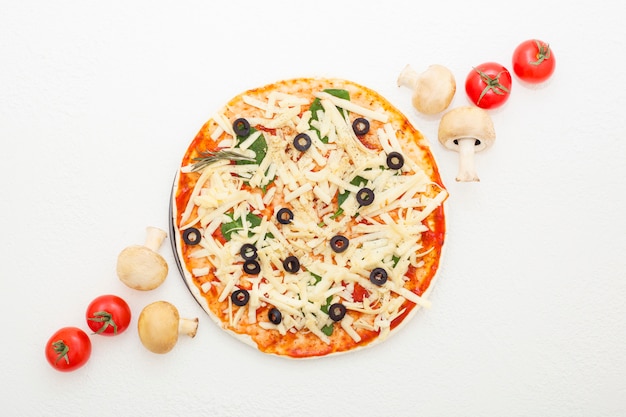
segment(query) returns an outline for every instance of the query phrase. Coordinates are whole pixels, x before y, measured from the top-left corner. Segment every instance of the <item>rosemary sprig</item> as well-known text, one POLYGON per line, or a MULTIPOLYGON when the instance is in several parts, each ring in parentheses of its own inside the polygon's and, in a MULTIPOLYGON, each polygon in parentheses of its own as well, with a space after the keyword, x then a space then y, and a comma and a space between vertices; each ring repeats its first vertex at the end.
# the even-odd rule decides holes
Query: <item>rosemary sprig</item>
POLYGON ((223 150, 215 151, 204 151, 200 153, 201 157, 193 158, 193 161, 197 161, 192 166, 191 171, 194 172, 201 170, 207 166, 212 164, 220 160, 241 161, 255 161, 255 159, 231 150, 227 150, 223 150))

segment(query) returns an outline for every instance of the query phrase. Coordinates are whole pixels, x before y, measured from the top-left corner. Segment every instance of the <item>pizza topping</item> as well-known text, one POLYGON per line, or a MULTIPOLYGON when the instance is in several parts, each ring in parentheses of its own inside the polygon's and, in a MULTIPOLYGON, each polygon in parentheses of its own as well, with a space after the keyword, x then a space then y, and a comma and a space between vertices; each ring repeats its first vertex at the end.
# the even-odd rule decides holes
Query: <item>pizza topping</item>
POLYGON ((328 308, 328 312, 329 316, 332 320, 336 322, 342 320, 345 316, 347 311, 346 306, 340 303, 334 303, 328 308))
POLYGON ((386 270, 382 268, 375 268, 370 274, 370 280, 374 285, 381 286, 386 283, 388 278, 388 274, 386 270))
POLYGON ((268 318, 270 322, 276 325, 280 324, 282 320, 282 313, 277 308, 273 308, 268 311, 268 318))
MULTIPOLYGON (((280 208, 277 213, 276 218, 279 223, 284 225, 289 224, 291 223, 294 217, 293 213, 290 209, 286 208, 280 208)), ((289 196, 292 197, 288 200, 293 200, 293 197, 289 196)))
POLYGON ((300 263, 297 257, 293 256, 288 256, 283 262, 283 266, 286 272, 295 273, 299 271, 300 269, 300 263))
POLYGON ((202 238, 202 236, 200 232, 197 228, 192 227, 184 231, 182 236, 185 243, 189 245, 195 245, 199 244, 202 238))
POLYGON ((432 65, 423 72, 419 74, 407 65, 400 74, 397 81, 398 86, 405 86, 413 89, 412 103, 413 107, 420 112, 425 114, 432 115, 439 113, 447 109, 451 102, 456 92, 456 84, 454 76, 449 69, 441 65, 432 65))
POLYGON ((296 149, 302 152, 306 151, 310 148, 312 143, 311 138, 308 134, 304 133, 299 133, 294 139, 293 144, 296 149))
POLYGON ((241 246, 240 253, 241 257, 245 260, 253 260, 257 258, 257 249, 255 245, 248 243, 246 243, 241 246))
POLYGON ((474 162, 474 153, 479 152, 491 146, 495 140, 495 132, 493 123, 487 111, 474 106, 464 106, 452 110, 444 114, 440 122, 438 132, 438 136, 440 143, 449 149, 456 151, 460 153, 459 162, 459 169, 456 181, 468 182, 475 181, 480 181, 475 169, 474 162))
POLYGON ((247 137, 250 133, 250 123, 244 118, 237 118, 233 123, 233 130, 235 134, 236 135, 242 137, 247 137))
POLYGON ((359 204, 361 206, 368 206, 373 203, 374 199, 374 192, 370 188, 364 187, 363 186, 356 194, 356 200, 359 204))
POLYGON ((399 170, 404 166, 404 157, 399 152, 391 151, 387 156, 386 160, 386 164, 390 169, 399 170))
POLYGON ((364 118, 356 118, 353 123, 352 125, 354 133, 358 136, 362 136, 368 133, 370 129, 370 125, 368 120, 364 118))
POLYGON ((154 289, 161 285, 167 277, 168 271, 168 265, 164 258, 157 252, 166 236, 166 232, 156 227, 147 227, 147 233, 144 245, 133 245, 126 248, 118 255, 116 270, 118 277, 124 284, 133 289, 146 291, 154 289))
POLYGON ((246 260, 243 265, 243 270, 247 273, 253 275, 258 275, 261 271, 261 267, 258 261, 254 260, 246 260))
POLYGON ((340 235, 336 235, 331 238, 330 242, 330 246, 334 252, 340 253, 344 252, 348 249, 349 243, 349 239, 344 236, 340 235))
POLYGON ((250 163, 255 161, 254 158, 239 152, 228 150, 221 150, 219 151, 205 151, 200 153, 201 157, 193 158, 196 162, 189 167, 183 169, 183 172, 194 172, 202 170, 207 166, 215 163, 219 161, 227 161, 246 162, 250 163))
POLYGON ((248 291, 244 289, 238 289, 231 294, 231 300, 233 304, 240 307, 245 306, 248 302, 250 298, 250 295, 248 291))
POLYGON ((316 97, 322 100, 326 100, 330 102, 335 106, 343 109, 347 111, 355 113, 373 120, 385 123, 389 120, 389 116, 384 111, 378 111, 366 108, 344 98, 338 97, 327 92, 320 92, 315 94, 316 97))
POLYGON ((173 349, 177 342, 179 334, 185 334, 193 338, 196 334, 198 325, 198 318, 190 319, 180 318, 179 313, 176 307, 170 303, 165 301, 157 301, 146 306, 142 311, 138 319, 138 331, 141 342, 147 349, 154 353, 163 354, 168 352, 173 349))

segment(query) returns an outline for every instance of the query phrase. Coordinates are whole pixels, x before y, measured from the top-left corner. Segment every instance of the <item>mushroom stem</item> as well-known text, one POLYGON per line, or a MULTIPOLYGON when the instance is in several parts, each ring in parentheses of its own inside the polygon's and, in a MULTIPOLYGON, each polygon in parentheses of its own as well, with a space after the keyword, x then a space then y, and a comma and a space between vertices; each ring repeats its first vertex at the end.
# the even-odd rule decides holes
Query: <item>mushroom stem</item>
POLYGON ((166 232, 160 229, 155 227, 150 226, 146 228, 147 234, 144 246, 156 252, 158 251, 163 242, 166 237, 166 232))
POLYGON ((408 87, 414 90, 417 86, 419 78, 419 74, 409 65, 406 65, 404 69, 401 72, 397 80, 398 86, 403 86, 408 87))
POLYGON ((459 154, 459 170, 455 181, 465 182, 480 181, 475 169, 474 160, 475 149, 476 143, 476 139, 471 137, 457 139, 459 154))
POLYGON ((198 326, 198 318, 192 319, 180 318, 178 330, 179 334, 185 334, 193 338, 196 334, 198 326))

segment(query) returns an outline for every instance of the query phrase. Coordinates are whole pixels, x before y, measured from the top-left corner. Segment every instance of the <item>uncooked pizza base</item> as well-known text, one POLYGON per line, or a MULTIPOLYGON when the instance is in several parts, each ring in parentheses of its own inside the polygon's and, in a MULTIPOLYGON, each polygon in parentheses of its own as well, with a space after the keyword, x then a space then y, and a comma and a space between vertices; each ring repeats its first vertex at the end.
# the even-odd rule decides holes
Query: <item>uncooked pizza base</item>
MULTIPOLYGON (((429 305, 427 297, 433 287, 442 253, 445 234, 444 202, 447 196, 426 140, 399 111, 374 91, 347 80, 306 78, 279 82, 238 95, 205 124, 190 145, 174 182, 171 205, 171 237, 179 269, 192 295, 219 326, 242 341, 264 352, 294 358, 308 358, 348 352, 380 343, 404 326, 420 307, 429 305), (368 315, 357 310, 356 284, 351 282, 342 290, 330 288, 333 301, 348 305, 350 324, 329 321, 323 313, 309 313, 313 305, 319 308, 320 301, 310 300, 301 314, 309 316, 308 327, 300 321, 291 321, 292 327, 284 328, 268 322, 267 313, 274 300, 266 294, 259 299, 259 282, 266 279, 261 276, 249 279, 257 283, 251 289, 246 274, 236 273, 235 283, 216 278, 216 270, 227 268, 214 255, 211 262, 189 255, 200 250, 207 252, 218 241, 214 225, 204 223, 200 230, 212 229, 211 236, 203 236, 215 242, 191 248, 182 238, 182 229, 189 227, 190 217, 198 216, 197 210, 190 216, 188 201, 200 174, 188 171, 202 152, 226 148, 241 151, 246 141, 232 134, 232 121, 238 118, 246 118, 267 143, 266 156, 271 156, 269 164, 289 163, 289 159, 299 162, 302 156, 295 151, 291 143, 296 135, 304 132, 314 136, 314 145, 318 144, 316 164, 311 173, 323 171, 319 156, 331 158, 329 149, 343 149, 342 154, 353 167, 368 165, 368 159, 380 161, 381 157, 397 150, 404 157, 406 166, 396 176, 424 175, 424 192, 409 200, 414 206, 397 208, 397 214, 392 211, 373 217, 378 222, 392 214, 400 222, 400 215, 422 211, 427 212, 422 224, 428 226, 418 233, 418 258, 409 255, 406 260, 394 260, 396 265, 409 263, 405 280, 410 291, 398 287, 398 279, 385 283, 395 289, 376 301, 383 305, 390 300, 401 304, 401 308, 393 311, 389 322, 376 318, 386 329, 374 328, 375 320, 362 317, 368 315), (228 295, 241 286, 257 292, 254 319, 245 321, 254 315, 236 310, 248 308, 233 306, 228 295), (370 122, 370 133, 358 137, 345 129, 358 116, 370 122), (316 121, 310 116, 311 103, 316 99, 324 104, 316 121), (330 121, 325 117, 338 109, 345 122, 337 119, 330 121), (350 103, 341 100, 338 90, 347 91, 350 103), (311 316, 315 317, 319 327, 312 330, 311 316), (326 337, 318 331, 332 328, 331 334, 326 337), (276 152, 281 146, 288 159, 276 152), (325 133, 326 145, 319 143, 325 133), (233 323, 233 316, 238 316, 237 322, 233 323), (356 139, 361 143, 349 142, 356 139)), ((261 196, 280 186, 282 194, 301 192, 290 188, 274 175, 270 182, 251 172, 242 174, 246 168, 239 166, 236 176, 254 176, 243 181, 251 192, 261 190, 261 196)), ((326 249, 313 256, 302 255, 303 265, 299 274, 318 276, 320 260, 334 259, 326 249)), ((274 210, 285 204, 284 194, 279 204, 269 201, 256 213, 278 233, 274 210)), ((355 172, 347 168, 340 172, 351 178, 338 179, 328 208, 338 209, 337 196, 347 191, 340 187, 354 177, 355 172)), ((290 275, 280 270, 280 264, 264 262, 264 271, 271 270, 273 280, 290 275)), ((311 196, 303 201, 320 205, 319 199, 329 198, 327 194, 312 191, 318 183, 305 189, 311 196)), ((351 271, 345 282, 353 280, 371 289, 371 285, 351 271)), ((352 211, 353 220, 343 223, 354 226, 368 218, 352 211)), ((297 302, 281 304, 285 299, 274 301, 289 311, 297 302)), ((268 175, 268 161, 264 160, 257 165, 268 175)), ((354 269, 346 259, 338 261, 347 270, 354 269)), ((240 265, 243 261, 236 252, 230 260, 240 265)), ((380 174, 389 175, 386 169, 381 168, 380 174)), ((301 196, 292 196, 295 205, 301 196)), ((370 178, 367 184, 360 185, 374 184, 375 178, 370 178)), ((266 285, 264 290, 277 291, 266 285)), ((406 228, 419 228, 415 223, 406 228)), ((245 241, 250 232, 239 239, 245 241)), ((330 225, 331 221, 326 212, 326 220, 330 225)), ((221 237, 223 245, 230 244, 221 237)), ((369 207, 361 207, 366 213, 369 207)), ((296 295, 302 299, 303 292, 296 295)), ((328 240, 329 236, 319 238, 328 240)))

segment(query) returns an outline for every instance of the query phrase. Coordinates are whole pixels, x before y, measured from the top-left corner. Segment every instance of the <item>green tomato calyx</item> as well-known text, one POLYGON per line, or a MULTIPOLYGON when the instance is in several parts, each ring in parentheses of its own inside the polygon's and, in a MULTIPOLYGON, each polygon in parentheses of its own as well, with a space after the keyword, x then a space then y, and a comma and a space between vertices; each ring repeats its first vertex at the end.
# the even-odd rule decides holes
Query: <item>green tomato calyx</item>
POLYGON ((113 319, 111 313, 104 311, 100 311, 93 313, 93 317, 89 317, 88 320, 90 321, 104 323, 94 334, 100 334, 104 332, 109 326, 113 326, 113 333, 116 334, 118 330, 117 325, 113 319))
POLYGON ((500 72, 493 78, 484 72, 474 67, 474 69, 480 76, 482 80, 486 85, 482 91, 476 103, 479 104, 481 100, 489 91, 493 91, 496 95, 506 95, 511 91, 500 83, 500 75, 505 72, 503 71, 500 72))
POLYGON ((536 55, 537 60, 535 61, 530 61, 529 64, 538 66, 539 65, 545 60, 551 59, 550 58, 551 52, 549 45, 550 44, 544 44, 537 40, 535 40, 535 41, 538 51, 536 55))
POLYGON ((53 342, 52 345, 54 351, 57 355, 55 362, 55 364, 59 362, 62 358, 63 359, 65 360, 68 365, 69 363, 69 356, 68 358, 69 347, 63 340, 60 340, 53 342))

